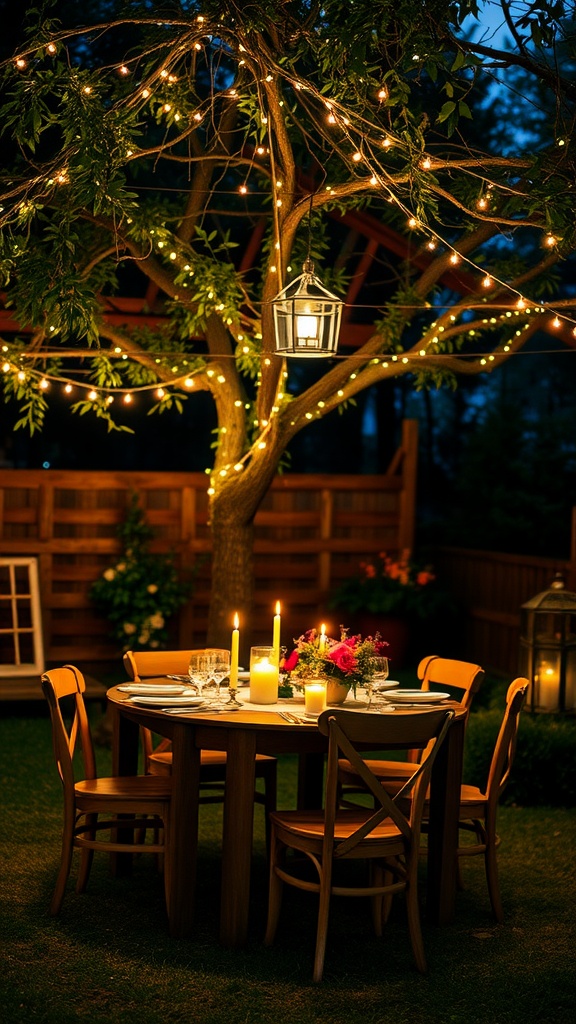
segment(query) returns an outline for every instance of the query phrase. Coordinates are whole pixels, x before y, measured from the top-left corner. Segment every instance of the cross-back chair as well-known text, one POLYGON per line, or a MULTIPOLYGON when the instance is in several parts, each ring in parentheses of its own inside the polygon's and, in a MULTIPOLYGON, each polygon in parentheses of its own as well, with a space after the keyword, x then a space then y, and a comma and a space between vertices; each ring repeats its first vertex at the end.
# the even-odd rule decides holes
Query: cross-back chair
POLYGON ((284 883, 319 895, 319 903, 313 981, 320 982, 323 973, 330 902, 333 895, 371 897, 373 923, 377 935, 381 935, 392 894, 404 890, 412 948, 418 971, 426 972, 426 963, 420 923, 417 886, 421 817, 434 759, 454 716, 454 710, 443 708, 409 714, 381 716, 330 709, 318 718, 318 728, 329 740, 325 789, 324 810, 293 810, 272 812, 269 900, 265 944, 273 943, 279 919, 284 883), (389 796, 356 748, 367 744, 390 747, 415 745, 427 752, 397 795, 389 796), (338 800, 338 763, 341 752, 345 755, 374 799, 375 808, 341 809, 338 800), (339 861, 365 859, 371 863, 370 884, 341 885, 333 874, 339 861), (286 854, 290 850, 299 851, 314 868, 316 880, 312 881, 303 873, 298 858, 289 864, 286 854), (406 814, 401 801, 411 793, 406 814))
MULTIPOLYGON (((130 679, 140 683, 148 678, 170 675, 187 675, 192 650, 178 651, 128 651, 124 656, 124 665, 130 679)), ((201 750, 200 789, 199 801, 203 803, 223 802, 224 797, 227 757, 224 751, 201 750)), ((153 735, 149 729, 141 728, 145 773, 168 776, 172 770, 172 753, 169 740, 163 738, 155 747, 153 735)), ((276 808, 277 778, 277 759, 268 755, 256 754, 255 777, 263 780, 264 792, 255 791, 254 800, 264 806, 267 823, 269 813, 276 808)))
MULTIPOLYGON (((116 777, 98 777, 93 744, 84 698, 86 686, 82 673, 71 664, 45 672, 41 678, 43 692, 47 700, 50 712, 55 759, 63 787, 64 813, 60 866, 50 908, 52 915, 58 915, 62 905, 75 847, 81 850, 76 892, 81 894, 86 888, 95 851, 163 853, 169 841, 169 812, 171 796, 171 779, 148 776, 116 777), (74 756, 77 749, 81 754, 84 779, 75 779, 74 756), (154 842, 145 842, 147 829, 154 829, 154 842), (132 841, 124 841, 132 832, 132 841)), ((169 880, 165 874, 165 888, 168 893, 169 880)))
MULTIPOLYGON (((417 670, 418 677, 422 682, 422 690, 429 691, 434 687, 446 688, 469 711, 474 697, 480 688, 484 679, 484 671, 480 666, 464 661, 433 656, 428 656, 420 661, 417 670)), ((386 780, 394 779, 405 781, 414 771, 421 754, 419 750, 411 749, 407 751, 407 761, 387 760, 369 760, 370 769, 376 777, 386 780)), ((345 758, 340 761, 340 773, 341 801, 343 806, 347 805, 351 796, 365 791, 357 774, 345 758)))
MULTIPOLYGON (((461 843, 458 848, 458 858, 483 854, 487 884, 492 910, 497 921, 502 922, 504 918, 499 881, 497 855, 500 839, 496 829, 499 800, 508 782, 515 754, 522 707, 525 703, 529 682, 527 678, 519 677, 510 684, 507 692, 505 710, 493 753, 486 783, 484 788, 464 784, 461 788, 459 818, 459 829, 474 835, 476 841, 472 843, 461 843)), ((429 806, 426 802, 424 809, 424 818, 428 818, 429 806)))

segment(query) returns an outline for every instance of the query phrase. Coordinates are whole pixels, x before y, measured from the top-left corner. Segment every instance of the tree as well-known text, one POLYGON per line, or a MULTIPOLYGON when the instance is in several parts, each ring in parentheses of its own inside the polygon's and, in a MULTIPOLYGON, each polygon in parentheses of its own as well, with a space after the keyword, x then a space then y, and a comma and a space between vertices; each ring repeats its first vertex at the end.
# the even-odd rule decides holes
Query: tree
POLYGON ((41 430, 48 407, 48 385, 60 381, 80 395, 72 411, 99 418, 109 430, 129 430, 117 405, 142 391, 156 396, 151 412, 180 409, 193 393, 207 391, 218 416, 209 486, 213 557, 209 641, 228 634, 233 609, 250 614, 253 518, 292 438, 308 424, 350 403, 365 389, 405 375, 416 388, 452 386, 458 376, 490 372, 511 358, 538 329, 554 330, 573 346, 573 302, 554 268, 574 255, 574 33, 562 0, 501 3, 514 43, 506 51, 466 37, 460 26, 469 13, 481 19, 475 0, 421 2, 416 18, 414 0, 232 2, 183 0, 163 3, 99 1, 100 20, 86 28, 60 3, 61 24, 42 13, 19 51, 4 63, 3 141, 13 157, 2 182, 1 253, 4 288, 20 332, 4 341, 4 396, 21 407, 19 426, 41 430), (354 295, 354 267, 346 262, 346 231, 362 225, 390 249, 385 282, 374 283, 368 328, 353 327, 357 347, 315 368, 300 391, 288 361, 275 354, 272 300, 308 257, 323 262, 324 285, 354 295), (495 69, 521 69, 528 113, 544 89, 555 115, 539 127, 538 142, 513 134, 504 155, 488 135, 484 149, 470 143, 466 125, 483 107, 495 69), (128 310, 137 306, 146 322, 132 328, 128 310))

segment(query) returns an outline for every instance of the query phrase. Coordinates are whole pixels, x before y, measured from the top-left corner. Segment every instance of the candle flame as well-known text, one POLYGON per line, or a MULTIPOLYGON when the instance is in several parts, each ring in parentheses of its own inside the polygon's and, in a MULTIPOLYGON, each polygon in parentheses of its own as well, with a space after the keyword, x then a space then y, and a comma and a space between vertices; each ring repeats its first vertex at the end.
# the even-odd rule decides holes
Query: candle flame
POLYGON ((239 616, 237 612, 234 614, 233 623, 234 629, 238 629, 239 627, 239 616))
POLYGON ((323 635, 324 636, 326 632, 326 627, 325 623, 322 623, 321 626, 321 635, 323 635))
POLYGON ((275 609, 275 613, 276 615, 280 615, 281 607, 280 601, 277 601, 276 604, 275 609))

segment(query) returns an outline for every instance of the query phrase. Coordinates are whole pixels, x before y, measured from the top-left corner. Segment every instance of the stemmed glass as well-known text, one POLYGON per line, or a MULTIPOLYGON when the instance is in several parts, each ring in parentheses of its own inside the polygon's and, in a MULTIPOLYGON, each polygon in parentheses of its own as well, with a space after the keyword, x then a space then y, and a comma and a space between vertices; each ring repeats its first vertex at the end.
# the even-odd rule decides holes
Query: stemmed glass
POLYGON ((190 658, 188 673, 190 679, 192 683, 196 688, 200 697, 202 696, 203 688, 211 680, 211 671, 212 661, 207 655, 205 651, 193 652, 190 658))
POLYGON ((219 701, 220 693, 220 686, 223 680, 230 676, 230 667, 231 655, 229 650, 225 649, 207 648, 205 653, 209 660, 210 666, 210 681, 215 685, 215 699, 219 701))
MULTIPOLYGON (((372 664, 374 668, 374 673, 370 680, 369 684, 367 688, 368 692, 368 706, 370 707, 372 704, 375 688, 386 680, 389 674, 389 662, 387 657, 381 656, 377 656, 372 659, 372 664)), ((381 703, 376 700, 375 703, 381 703)))

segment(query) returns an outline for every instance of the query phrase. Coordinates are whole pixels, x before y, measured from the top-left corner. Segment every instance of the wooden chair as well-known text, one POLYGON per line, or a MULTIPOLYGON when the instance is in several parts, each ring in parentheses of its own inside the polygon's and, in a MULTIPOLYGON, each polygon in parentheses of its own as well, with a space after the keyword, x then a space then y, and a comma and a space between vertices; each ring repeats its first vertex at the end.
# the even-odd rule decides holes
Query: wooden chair
POLYGON ((426 965, 419 915, 417 881, 421 817, 434 758, 454 716, 454 710, 441 709, 391 716, 381 716, 329 709, 318 718, 318 729, 329 738, 324 811, 291 810, 272 812, 269 905, 265 942, 268 946, 273 942, 278 922, 284 883, 319 894, 319 904, 313 981, 321 981, 323 971, 331 895, 371 896, 373 924, 377 935, 381 935, 391 894, 405 890, 410 936, 417 969, 425 973, 426 965), (356 745, 426 747, 426 753, 396 797, 390 797, 357 751, 356 745), (375 808, 342 809, 338 807, 338 762, 340 752, 344 753, 374 799, 375 808), (341 885, 333 879, 333 867, 345 859, 365 859, 371 862, 370 883, 358 886, 341 885), (318 881, 302 877, 298 857, 289 869, 286 858, 288 849, 305 854, 305 863, 313 865, 318 881), (412 793, 407 815, 401 808, 400 800, 412 793))
MULTIPOLYGON (((76 887, 77 894, 84 892, 89 878, 94 851, 163 853, 169 841, 168 827, 172 780, 145 776, 97 778, 94 750, 84 699, 85 681, 81 672, 72 665, 44 672, 41 678, 43 691, 49 705, 55 757, 64 792, 64 820, 60 868, 50 908, 52 915, 57 915, 61 908, 75 848, 81 849, 80 864, 76 887), (75 780, 73 760, 77 745, 81 751, 84 779, 75 780), (154 829, 155 841, 144 844, 146 828, 154 829), (132 842, 120 842, 119 829, 132 835, 132 842), (109 833, 109 838, 100 835, 100 831, 109 833), (155 837, 163 832, 163 841, 155 837)), ((165 876, 165 888, 168 893, 169 879, 165 876)))
MULTIPOLYGON (((469 712, 474 696, 483 684, 484 672, 480 666, 463 661, 432 656, 428 656, 420 661, 417 670, 418 677, 422 682, 422 690, 428 691, 435 687, 446 688, 469 712)), ((420 756, 420 751, 409 749, 406 761, 372 760, 367 761, 373 774, 383 780, 397 779, 404 782, 414 771, 420 756)), ((341 759, 339 767, 339 776, 342 806, 348 805, 350 795, 366 792, 356 773, 346 759, 341 759)))
MULTIPOLYGON (((149 678, 168 675, 187 675, 191 650, 180 651, 128 652, 124 655, 124 665, 129 677, 137 683, 149 678)), ((200 803, 223 802, 227 759, 225 751, 201 750, 200 803)), ((169 740, 163 738, 155 748, 152 733, 147 729, 141 729, 144 754, 144 769, 147 774, 168 776, 172 773, 172 754, 169 740)), ((255 777, 263 780, 264 792, 255 791, 254 801, 264 805, 267 824, 269 813, 276 809, 277 777, 277 759, 263 754, 256 754, 255 777)))
MULTIPOLYGON (((466 843, 459 845, 458 858, 483 854, 484 858, 487 884, 492 910, 497 921, 502 922, 504 917, 499 884, 497 854, 500 838, 496 831, 497 811, 500 798, 508 782, 515 753, 521 711, 526 699, 529 682, 527 678, 519 677, 512 682, 507 690, 505 711, 493 753, 485 789, 468 785, 462 785, 460 798, 459 829, 474 834, 476 842, 472 844, 466 843)), ((428 818, 429 806, 425 804, 423 817, 428 818)))

